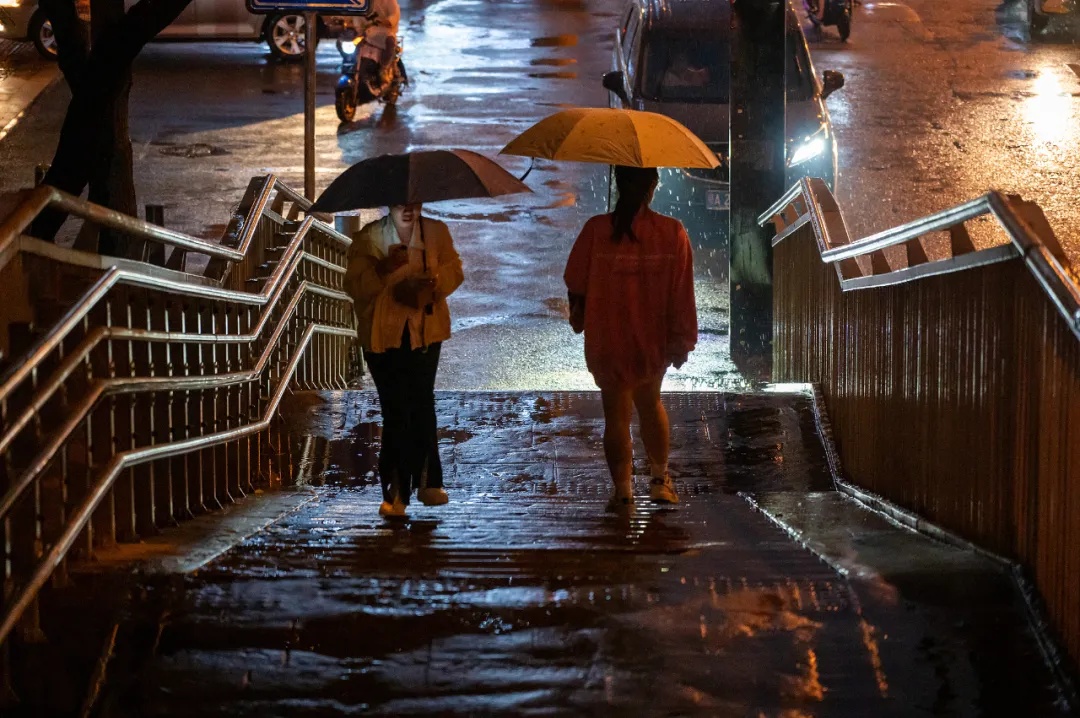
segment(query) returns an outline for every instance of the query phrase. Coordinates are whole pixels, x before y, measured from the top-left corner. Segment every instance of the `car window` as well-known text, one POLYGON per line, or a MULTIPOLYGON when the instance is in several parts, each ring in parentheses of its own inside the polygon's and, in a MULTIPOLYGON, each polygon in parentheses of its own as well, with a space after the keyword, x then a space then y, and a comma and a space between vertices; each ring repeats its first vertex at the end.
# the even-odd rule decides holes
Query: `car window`
POLYGON ((727 103, 729 98, 730 52, 728 39, 711 33, 697 33, 691 34, 660 33, 651 35, 642 60, 642 94, 648 99, 655 101, 669 101, 727 103))

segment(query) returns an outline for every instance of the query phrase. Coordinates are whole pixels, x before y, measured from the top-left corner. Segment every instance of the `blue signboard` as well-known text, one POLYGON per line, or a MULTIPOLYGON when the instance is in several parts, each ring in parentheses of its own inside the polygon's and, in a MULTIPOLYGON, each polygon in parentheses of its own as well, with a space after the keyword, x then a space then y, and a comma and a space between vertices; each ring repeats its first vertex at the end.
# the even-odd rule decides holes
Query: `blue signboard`
POLYGON ((339 15, 365 15, 369 12, 370 0, 246 0, 246 7, 252 13, 263 14, 315 12, 322 15, 332 16, 339 15))

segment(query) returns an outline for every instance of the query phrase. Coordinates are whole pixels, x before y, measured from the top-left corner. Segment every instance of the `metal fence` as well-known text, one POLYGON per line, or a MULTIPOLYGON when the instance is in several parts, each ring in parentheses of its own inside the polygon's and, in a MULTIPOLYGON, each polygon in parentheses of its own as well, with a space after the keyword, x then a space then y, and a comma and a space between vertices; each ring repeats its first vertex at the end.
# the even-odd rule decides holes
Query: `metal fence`
POLYGON ((44 187, 0 199, 8 213, 0 212, 0 277, 16 284, 0 291, 23 300, 4 310, 6 363, 0 377, 0 556, 4 590, 0 600, 0 643, 16 629, 36 632, 36 596, 50 581, 63 581, 68 558, 88 558, 97 546, 135 540, 172 523, 237 499, 274 472, 269 460, 277 449, 272 425, 279 402, 289 388, 345 388, 355 332, 352 305, 342 286, 349 240, 315 217, 300 218, 310 205, 295 192, 270 176, 253 179, 220 243, 209 242, 128 217, 44 187), (90 225, 107 228, 147 248, 139 262, 62 249, 22 234, 46 207, 61 208, 90 225))
POLYGON ((851 480, 994 552, 1020 562, 1037 586, 1058 636, 1075 663, 1080 654, 1080 408, 1080 286, 1038 206, 995 192, 930 217, 850 243, 838 206, 823 182, 805 179, 759 219, 774 224, 774 379, 817 383, 824 396, 844 468, 851 480), (976 251, 967 228, 978 218, 994 219, 1005 243, 976 251))

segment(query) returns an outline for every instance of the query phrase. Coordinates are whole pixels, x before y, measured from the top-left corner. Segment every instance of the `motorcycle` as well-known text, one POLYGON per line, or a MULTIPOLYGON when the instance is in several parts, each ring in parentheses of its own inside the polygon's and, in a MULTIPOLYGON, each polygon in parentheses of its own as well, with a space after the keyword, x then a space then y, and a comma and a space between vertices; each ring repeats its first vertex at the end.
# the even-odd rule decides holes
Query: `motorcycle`
POLYGON ((404 86, 408 85, 408 78, 401 58, 402 50, 401 45, 383 29, 372 25, 362 34, 356 34, 354 30, 348 30, 337 38, 337 48, 342 58, 341 73, 335 89, 335 106, 338 118, 345 123, 353 121, 358 106, 377 100, 389 105, 395 105, 404 86), (389 62, 382 61, 386 52, 392 53, 389 62))
POLYGON ((804 0, 804 6, 812 24, 819 30, 824 26, 836 26, 841 40, 846 42, 850 35, 854 10, 855 0, 804 0))

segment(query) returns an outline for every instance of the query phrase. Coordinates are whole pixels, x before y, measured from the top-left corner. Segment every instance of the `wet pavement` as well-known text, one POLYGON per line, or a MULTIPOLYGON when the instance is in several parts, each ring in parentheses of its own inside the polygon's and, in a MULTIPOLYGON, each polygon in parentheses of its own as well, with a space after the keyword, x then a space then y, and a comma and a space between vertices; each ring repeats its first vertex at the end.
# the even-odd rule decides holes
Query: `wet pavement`
POLYGON ((291 417, 298 433, 300 480, 319 496, 180 584, 151 584, 132 621, 148 620, 146 650, 125 660, 137 668, 124 677, 113 675, 106 697, 114 715, 163 716, 495 715, 772 716, 1060 715, 1051 683, 1006 570, 969 551, 946 546, 896 527, 831 490, 831 480, 807 395, 666 394, 673 425, 672 472, 684 501, 674 509, 647 503, 643 476, 638 476, 639 501, 630 515, 604 514, 609 485, 601 456, 602 413, 596 394, 439 394, 441 442, 451 503, 440 508, 411 507, 409 520, 385 521, 378 517, 379 490, 373 472, 377 438, 378 404, 368 392, 325 394, 291 417))
MULTIPOLYGON (((820 36, 807 32, 817 70, 836 69, 845 73, 847 85, 827 100, 839 141, 840 186, 838 194, 849 231, 859 238, 978 196, 993 187, 1040 203, 1075 267, 1080 265, 1080 215, 1074 209, 1080 191, 1080 79, 1073 67, 1080 61, 1080 16, 1055 20, 1045 32, 1032 37, 1026 27, 1025 2, 1017 0, 910 0, 882 2, 866 0, 857 8, 850 41, 841 45, 833 27, 820 36)), ((987 223, 975 223, 973 237, 980 244, 997 243, 1004 238, 987 223)))
POLYGON ((48 61, 41 57, 30 43, 0 39, 0 143, 9 134, 22 119, 26 110, 36 99, 59 75, 56 63, 48 61))

